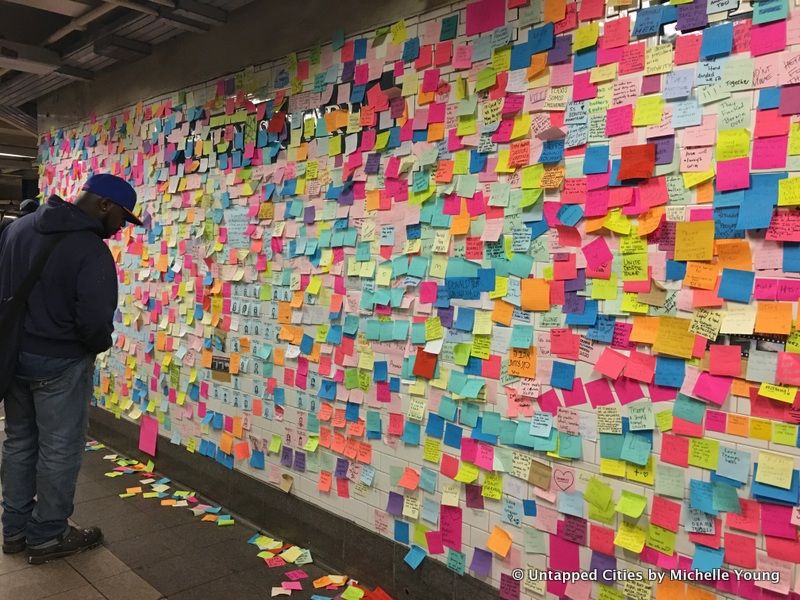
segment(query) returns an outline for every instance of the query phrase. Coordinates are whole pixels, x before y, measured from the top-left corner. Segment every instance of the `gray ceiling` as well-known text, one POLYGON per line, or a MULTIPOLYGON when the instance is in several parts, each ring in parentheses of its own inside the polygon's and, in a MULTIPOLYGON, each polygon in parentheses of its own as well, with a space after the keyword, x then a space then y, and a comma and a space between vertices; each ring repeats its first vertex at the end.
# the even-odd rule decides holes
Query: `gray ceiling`
POLYGON ((31 176, 31 159, 36 153, 36 100, 57 89, 77 81, 91 80, 95 73, 119 62, 131 62, 149 54, 154 46, 185 32, 203 33, 225 23, 229 13, 247 4, 253 0, 0 0, 0 175, 14 174, 31 176))

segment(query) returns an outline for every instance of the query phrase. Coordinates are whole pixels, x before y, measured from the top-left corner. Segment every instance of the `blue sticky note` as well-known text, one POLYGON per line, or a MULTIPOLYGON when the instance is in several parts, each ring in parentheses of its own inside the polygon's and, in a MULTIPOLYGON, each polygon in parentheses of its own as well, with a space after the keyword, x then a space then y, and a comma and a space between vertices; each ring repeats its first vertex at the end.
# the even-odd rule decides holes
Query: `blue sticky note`
POLYGON ((558 361, 554 361, 552 367, 552 373, 550 383, 551 386, 562 389, 572 390, 575 376, 575 365, 570 363, 566 363, 558 361))
POLYGON ((690 480, 690 504, 691 508, 698 510, 711 515, 719 514, 713 505, 713 488, 711 483, 695 479, 690 480))
POLYGON ((703 60, 713 58, 730 54, 733 42, 733 22, 727 22, 711 27, 707 28, 703 31, 701 49, 700 55, 703 60))
POLYGON ((755 273, 751 271, 724 268, 721 281, 719 288, 718 295, 721 299, 744 303, 749 303, 752 295, 755 273))
POLYGON ((525 516, 537 516, 537 508, 535 500, 523 500, 523 510, 525 516))
POLYGON ((771 87, 769 88, 764 88, 760 90, 758 104, 758 109, 761 110, 774 109, 779 107, 781 95, 781 87, 771 87))
POLYGON ((404 430, 403 434, 402 439, 406 444, 413 445, 420 445, 420 430, 421 428, 419 424, 408 421, 406 421, 404 425, 404 430))
POLYGON ((461 441, 463 433, 463 429, 460 427, 452 423, 447 423, 445 429, 443 444, 456 449, 461 449, 461 441))
POLYGON ((656 385, 675 388, 682 387, 685 376, 685 362, 683 359, 661 356, 657 356, 656 363, 655 381, 656 385))
POLYGON ((592 174, 606 173, 608 170, 609 146, 604 145, 602 146, 591 146, 587 147, 584 159, 584 164, 583 171, 585 175, 592 174))
POLYGON ((420 488, 429 493, 435 493, 438 479, 438 472, 427 468, 422 468, 420 476, 420 482, 419 484, 420 488))
POLYGON ((584 517, 584 500, 582 492, 561 492, 558 496, 558 511, 567 514, 582 518, 584 517))
POLYGON ((645 37, 657 34, 662 24, 662 6, 650 6, 652 7, 643 8, 637 12, 636 19, 632 35, 635 37, 645 37))
POLYGON ((783 271, 788 272, 800 272, 800 243, 794 242, 783 242, 783 259, 782 261, 783 271))
POLYGON ((429 413, 428 418, 428 422, 426 428, 426 435, 437 439, 441 439, 443 435, 445 422, 441 416, 434 413, 429 413))
POLYGON ((709 572, 722 567, 724 555, 724 548, 716 549, 697 544, 695 547, 695 553, 693 557, 691 568, 693 570, 704 572, 709 572))
POLYGON ((666 279, 674 281, 684 279, 685 277, 687 267, 686 262, 671 260, 667 260, 666 271, 666 279))
POLYGON ((403 521, 395 520, 394 534, 394 538, 397 542, 405 544, 409 544, 409 524, 403 521))
POLYGON ((409 565, 412 569, 416 570, 421 563, 423 559, 428 555, 425 550, 418 546, 412 545, 409 551, 404 558, 404 562, 409 565))

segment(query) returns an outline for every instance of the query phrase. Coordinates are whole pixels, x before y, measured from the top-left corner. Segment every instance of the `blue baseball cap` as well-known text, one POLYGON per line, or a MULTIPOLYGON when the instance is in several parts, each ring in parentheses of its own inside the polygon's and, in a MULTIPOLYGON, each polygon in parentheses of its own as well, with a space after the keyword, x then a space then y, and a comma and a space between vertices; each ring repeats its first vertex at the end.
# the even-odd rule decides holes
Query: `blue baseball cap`
POLYGON ((126 220, 137 225, 142 226, 142 222, 133 214, 137 198, 134 188, 125 180, 112 174, 103 173, 93 175, 89 177, 83 186, 83 191, 87 191, 107 199, 121 207, 126 212, 126 220))

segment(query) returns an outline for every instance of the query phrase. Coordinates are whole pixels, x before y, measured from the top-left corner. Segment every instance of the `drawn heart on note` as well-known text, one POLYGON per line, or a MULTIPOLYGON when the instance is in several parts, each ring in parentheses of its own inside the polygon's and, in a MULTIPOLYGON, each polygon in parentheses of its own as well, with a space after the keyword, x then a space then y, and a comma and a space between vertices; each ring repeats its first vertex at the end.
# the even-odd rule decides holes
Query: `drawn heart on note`
POLYGON ((553 472, 553 480, 558 488, 562 491, 568 490, 574 483, 574 473, 570 471, 567 471, 556 468, 553 472))

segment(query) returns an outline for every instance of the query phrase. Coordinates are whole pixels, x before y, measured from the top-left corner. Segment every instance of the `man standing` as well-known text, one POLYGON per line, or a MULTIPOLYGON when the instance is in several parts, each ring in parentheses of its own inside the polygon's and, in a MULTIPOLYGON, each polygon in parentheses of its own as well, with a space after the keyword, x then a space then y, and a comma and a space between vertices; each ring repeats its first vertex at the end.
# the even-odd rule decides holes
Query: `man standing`
POLYGON ((2 351, 19 351, 15 377, 5 395, 6 434, 0 471, 3 497, 3 553, 28 551, 29 563, 38 564, 95 547, 103 541, 99 528, 80 529, 69 526, 77 477, 83 453, 93 386, 94 357, 112 346, 113 319, 118 303, 116 268, 111 252, 103 240, 117 234, 125 221, 142 225, 132 212, 136 202, 136 192, 125 180, 107 173, 90 176, 73 205, 54 195, 32 216, 15 220, 0 236, 0 298, 11 297, 55 235, 64 236, 56 251, 52 253, 28 299, 20 348, 2 351))
MULTIPOLYGON (((20 205, 20 217, 33 213, 39 208, 39 201, 35 199, 30 198, 23 201, 20 205)), ((13 217, 4 217, 0 222, 0 236, 5 228, 15 220, 13 217)))

